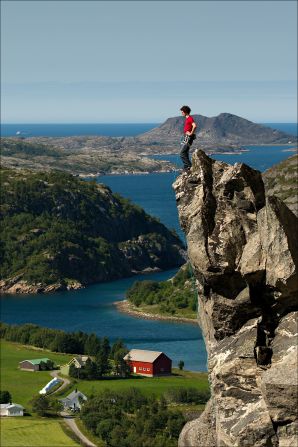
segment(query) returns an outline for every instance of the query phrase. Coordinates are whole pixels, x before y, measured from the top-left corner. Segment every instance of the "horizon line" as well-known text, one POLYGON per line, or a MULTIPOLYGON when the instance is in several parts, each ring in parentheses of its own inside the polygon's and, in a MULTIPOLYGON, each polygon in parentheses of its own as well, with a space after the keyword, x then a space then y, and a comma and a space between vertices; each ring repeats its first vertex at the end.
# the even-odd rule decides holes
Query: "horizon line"
MULTIPOLYGON (((95 122, 89 121, 87 122, 3 122, 2 121, 1 126, 6 125, 46 125, 44 124, 50 125, 48 124, 55 125, 67 125, 65 124, 73 125, 77 125, 90 124, 99 125, 101 124, 113 126, 121 124, 121 125, 126 124, 160 124, 164 122, 164 121, 160 122, 144 121, 140 122, 136 121, 130 122, 95 122)), ((255 123, 267 124, 298 124, 298 121, 287 121, 281 120, 283 121, 255 121, 255 123)), ((176 118, 180 116, 175 116, 172 118, 176 118)), ((192 115, 196 115, 198 114, 194 114, 192 115)))

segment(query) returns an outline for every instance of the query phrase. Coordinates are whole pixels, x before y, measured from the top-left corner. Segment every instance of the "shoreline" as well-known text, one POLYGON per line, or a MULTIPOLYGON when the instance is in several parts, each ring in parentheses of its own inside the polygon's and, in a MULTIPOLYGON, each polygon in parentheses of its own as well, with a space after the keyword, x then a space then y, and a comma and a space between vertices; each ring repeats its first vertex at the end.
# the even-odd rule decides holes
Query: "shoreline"
POLYGON ((150 314, 142 311, 135 310, 134 306, 129 303, 128 300, 123 300, 119 301, 112 302, 119 312, 138 318, 143 319, 161 321, 168 321, 180 323, 185 323, 198 325, 197 319, 193 319, 184 317, 179 317, 159 315, 150 314))

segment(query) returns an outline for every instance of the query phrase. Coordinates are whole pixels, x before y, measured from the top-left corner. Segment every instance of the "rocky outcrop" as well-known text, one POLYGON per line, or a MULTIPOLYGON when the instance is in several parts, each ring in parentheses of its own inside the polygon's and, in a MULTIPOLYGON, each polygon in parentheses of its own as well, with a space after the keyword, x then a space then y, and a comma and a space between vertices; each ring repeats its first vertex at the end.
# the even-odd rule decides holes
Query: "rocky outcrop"
POLYGON ((179 446, 219 447, 297 446, 298 440, 297 396, 297 342, 298 288, 297 265, 298 258, 297 227, 297 218, 280 199, 273 196, 265 196, 264 185, 260 173, 243 164, 230 165, 212 160, 201 150, 193 155, 193 166, 190 173, 181 175, 174 184, 181 226, 187 237, 189 257, 193 267, 199 294, 199 321, 206 342, 211 390, 211 399, 200 419, 187 423, 180 436, 179 446))
POLYGON ((80 282, 76 281, 71 281, 68 283, 62 282, 46 285, 40 282, 32 284, 27 281, 22 280, 22 275, 17 275, 14 277, 12 277, 5 280, 0 280, 0 293, 7 294, 26 294, 45 293, 49 293, 66 290, 77 290, 85 287, 80 282))

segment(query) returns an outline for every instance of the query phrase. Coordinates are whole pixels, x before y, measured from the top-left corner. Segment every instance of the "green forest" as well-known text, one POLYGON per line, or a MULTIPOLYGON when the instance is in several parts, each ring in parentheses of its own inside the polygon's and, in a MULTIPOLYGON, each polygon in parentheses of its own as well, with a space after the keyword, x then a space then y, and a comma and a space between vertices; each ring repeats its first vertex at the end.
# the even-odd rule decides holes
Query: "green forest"
POLYGON ((177 445, 177 441, 181 430, 186 421, 181 411, 168 408, 165 398, 158 399, 154 396, 150 397, 145 397, 137 388, 132 388, 122 392, 106 391, 91 398, 85 403, 80 416, 83 422, 90 431, 101 439, 105 441, 105 445, 113 447, 129 447, 133 446, 140 447, 173 447, 177 445))
POLYGON ((141 271, 146 268, 157 268, 164 269, 183 264, 181 252, 182 243, 174 232, 169 230, 156 219, 146 214, 144 210, 117 194, 113 194, 109 188, 94 181, 85 181, 62 171, 40 172, 25 170, 4 169, 0 171, 2 184, 0 215, 2 223, 0 254, 1 280, 20 280, 43 286, 58 283, 62 289, 76 281, 83 285, 130 276, 133 271, 141 271))

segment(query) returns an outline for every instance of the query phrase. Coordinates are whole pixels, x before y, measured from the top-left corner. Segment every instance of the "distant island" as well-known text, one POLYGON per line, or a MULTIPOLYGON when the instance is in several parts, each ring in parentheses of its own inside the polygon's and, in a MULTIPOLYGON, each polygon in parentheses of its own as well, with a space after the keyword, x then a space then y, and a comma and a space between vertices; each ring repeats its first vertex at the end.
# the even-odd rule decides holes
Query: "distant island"
MULTIPOLYGON (((296 137, 286 133, 248 120, 233 114, 227 113, 222 113, 215 117, 206 117, 202 115, 192 115, 197 124, 197 131, 198 139, 196 143, 201 149, 216 150, 220 150, 222 146, 238 149, 243 145, 282 144, 291 144, 297 141, 296 137)), ((175 143, 183 131, 184 118, 180 116, 178 117, 168 118, 162 125, 143 134, 138 137, 142 142, 149 144, 155 143, 156 144, 161 143, 165 146, 169 146, 175 143)))
MULTIPOLYGON (((167 119, 163 124, 149 131, 135 137, 78 136, 66 137, 10 137, 2 138, 2 165, 11 168, 24 168, 44 170, 60 169, 81 176, 95 176, 107 174, 142 174, 156 172, 167 172, 177 170, 177 166, 167 161, 154 159, 152 155, 178 154, 180 150, 180 137, 183 132, 183 122, 184 118, 179 116, 167 119)), ((197 132, 197 139, 193 145, 194 149, 199 148, 208 153, 237 153, 247 150, 242 147, 246 145, 279 144, 294 144, 297 140, 295 136, 250 121, 235 115, 227 113, 223 113, 215 117, 207 117, 200 115, 193 115, 198 125, 197 132)))
POLYGON ((113 194, 109 188, 94 181, 85 181, 64 172, 44 172, 25 170, 14 170, 2 168, 0 172, 2 189, 1 196, 1 214, 2 226, 0 291, 4 293, 33 293, 75 289, 91 284, 123 278, 139 273, 149 272, 181 266, 185 261, 185 253, 183 244, 175 233, 169 230, 155 218, 148 215, 143 209, 117 194, 113 194))

